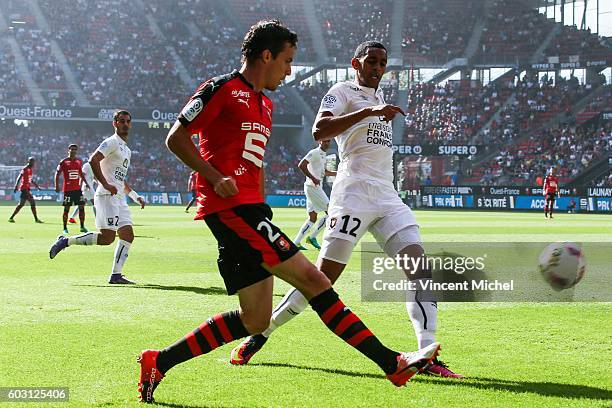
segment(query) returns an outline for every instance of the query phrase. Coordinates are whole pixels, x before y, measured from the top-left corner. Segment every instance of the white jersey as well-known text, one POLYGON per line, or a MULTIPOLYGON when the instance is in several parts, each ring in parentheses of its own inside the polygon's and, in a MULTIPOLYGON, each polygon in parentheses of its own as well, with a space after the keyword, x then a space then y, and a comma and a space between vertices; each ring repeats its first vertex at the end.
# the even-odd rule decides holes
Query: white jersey
MULTIPOLYGON (((336 184, 346 178, 366 180, 391 185, 393 184, 393 146, 392 127, 390 122, 386 122, 383 117, 369 116, 335 137, 337 142, 340 162, 337 169, 336 184)), ((345 115, 367 107, 385 104, 382 88, 376 89, 360 86, 356 82, 338 82, 334 84, 323 98, 319 112, 330 112, 335 116, 345 115)))
MULTIPOLYGON (((308 171, 320 181, 322 181, 325 175, 326 153, 320 147, 310 150, 302 160, 308 161, 308 166, 307 164, 308 171)), ((305 184, 310 185, 314 185, 313 181, 307 176, 305 184)))
MULTIPOLYGON (((104 140, 96 150, 104 155, 104 159, 100 163, 102 173, 107 182, 117 188, 117 195, 121 197, 125 196, 124 189, 124 181, 127 175, 131 157, 131 151, 125 142, 116 134, 116 133, 104 140)), ((107 195, 111 193, 99 183, 96 191, 96 195, 107 195)))

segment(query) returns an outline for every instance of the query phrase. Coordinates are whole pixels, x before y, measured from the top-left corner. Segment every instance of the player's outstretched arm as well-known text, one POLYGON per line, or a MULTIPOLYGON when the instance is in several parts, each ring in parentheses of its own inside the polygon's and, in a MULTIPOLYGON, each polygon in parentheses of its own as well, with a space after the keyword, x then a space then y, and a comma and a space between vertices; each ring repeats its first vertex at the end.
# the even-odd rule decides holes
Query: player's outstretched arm
POLYGON ((238 189, 235 180, 231 177, 226 177, 201 157, 192 141, 190 132, 177 120, 168 134, 166 141, 166 145, 171 152, 184 163, 191 168, 204 176, 207 181, 213 186, 215 192, 220 196, 224 198, 232 196, 238 193, 238 189))
POLYGON ((33 180, 31 180, 31 183, 39 190, 41 190, 40 186, 33 180))
POLYGON ((113 195, 117 194, 117 188, 114 186, 109 184, 102 172, 100 166, 100 161, 105 157, 100 151, 96 151, 90 160, 90 165, 95 177, 103 187, 113 195))
POLYGON ((347 130, 352 126, 369 116, 379 116, 384 117, 384 120, 388 121, 392 120, 397 113, 405 114, 401 108, 395 105, 385 104, 365 108, 345 115, 335 116, 330 111, 324 111, 319 113, 316 118, 313 127, 313 136, 316 141, 329 140, 347 130))

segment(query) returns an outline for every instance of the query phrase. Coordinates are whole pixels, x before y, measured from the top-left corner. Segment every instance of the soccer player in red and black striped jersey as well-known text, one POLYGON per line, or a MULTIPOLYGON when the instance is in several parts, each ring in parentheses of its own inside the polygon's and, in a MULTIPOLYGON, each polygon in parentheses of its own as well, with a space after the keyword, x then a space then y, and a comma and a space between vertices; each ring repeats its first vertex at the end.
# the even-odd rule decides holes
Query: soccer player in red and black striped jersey
POLYGON ((82 160, 76 157, 78 146, 75 144, 70 144, 68 149, 69 155, 58 163, 54 179, 56 192, 60 192, 59 185, 59 178, 61 173, 63 176, 63 185, 62 190, 64 194, 64 199, 62 203, 64 210, 62 218, 63 220, 64 233, 68 234, 67 224, 68 220, 68 216, 71 204, 77 205, 79 209, 80 229, 81 232, 88 232, 84 225, 85 215, 85 200, 82 194, 81 183, 85 178, 82 172, 82 160))
POLYGON ((21 191, 20 201, 8 221, 14 223, 14 218, 24 205, 27 200, 30 204, 31 208, 36 223, 44 223, 37 216, 35 201, 31 193, 31 189, 30 184, 34 185, 40 190, 39 186, 33 179, 33 170, 35 163, 34 157, 29 157, 27 165, 23 167, 15 182, 14 192, 21 191))
POLYGON ((272 223, 272 210, 264 203, 263 184, 263 158, 272 127, 272 101, 261 91, 265 89, 273 91, 290 72, 298 36, 277 21, 262 21, 252 26, 246 35, 242 46, 243 64, 240 70, 207 81, 201 85, 181 112, 167 138, 168 148, 180 159, 198 173, 198 203, 196 219, 205 221, 219 243, 218 266, 229 294, 238 293, 241 308, 214 316, 164 350, 146 350, 141 353, 139 389, 141 401, 152 402, 154 390, 170 368, 234 340, 261 332, 269 325, 272 310, 273 276, 277 276, 297 288, 306 298, 328 328, 379 366, 395 386, 402 386, 436 356, 439 348, 437 343, 413 353, 399 353, 385 347, 355 314, 346 307, 331 286, 329 279, 312 264, 280 229, 272 223), (200 134, 199 151, 194 147, 190 136, 194 133, 200 134))
POLYGON ((559 181, 557 174, 557 169, 554 167, 552 167, 548 175, 546 175, 543 186, 543 193, 545 197, 545 201, 544 212, 546 218, 549 214, 551 219, 553 218, 553 211, 554 205, 556 198, 560 196, 559 181))

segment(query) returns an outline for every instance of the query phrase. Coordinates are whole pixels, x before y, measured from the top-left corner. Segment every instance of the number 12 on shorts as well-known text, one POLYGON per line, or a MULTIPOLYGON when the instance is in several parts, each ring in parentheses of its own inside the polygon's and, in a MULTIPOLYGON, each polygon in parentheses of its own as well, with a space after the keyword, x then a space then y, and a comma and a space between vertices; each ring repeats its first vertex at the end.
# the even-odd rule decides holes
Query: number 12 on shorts
MULTIPOLYGON (((361 224, 361 220, 356 217, 352 217, 349 215, 343 215, 340 219, 340 228, 338 232, 352 236, 357 238, 357 231, 361 224)), ((335 217, 330 219, 329 228, 333 230, 336 226, 339 219, 335 217)))

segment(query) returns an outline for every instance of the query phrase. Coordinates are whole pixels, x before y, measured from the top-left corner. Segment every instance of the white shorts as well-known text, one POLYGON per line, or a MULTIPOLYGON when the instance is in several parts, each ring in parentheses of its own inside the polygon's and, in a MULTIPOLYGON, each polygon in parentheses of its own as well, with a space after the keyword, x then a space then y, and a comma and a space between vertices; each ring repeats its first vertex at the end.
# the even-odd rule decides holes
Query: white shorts
POLYGON ((316 186, 308 184, 304 184, 304 189, 306 197, 306 207, 308 213, 313 212, 319 213, 320 212, 327 211, 329 203, 329 199, 324 191, 320 185, 316 186))
POLYGON ((331 199, 328 212, 329 216, 324 234, 324 243, 320 253, 321 258, 329 259, 342 263, 348 263, 346 247, 338 251, 334 250, 335 245, 347 246, 341 241, 348 241, 353 248, 366 232, 371 232, 378 243, 387 252, 395 252, 400 250, 408 244, 420 244, 421 240, 417 223, 411 210, 400 198, 392 185, 352 179, 344 179, 335 183, 332 190, 331 199), (400 239, 406 243, 392 243, 388 242, 401 231, 403 232, 394 239, 400 239), (342 254, 338 260, 337 252, 342 254))
POLYGON ((94 200, 95 192, 95 190, 84 188, 82 194, 83 192, 83 197, 87 200, 94 200))
POLYGON ((131 214, 128 206, 123 196, 119 197, 116 195, 113 196, 107 194, 103 195, 96 195, 94 199, 94 205, 96 209, 96 227, 99 229, 107 229, 115 231, 120 228, 127 225, 132 225, 131 214))

